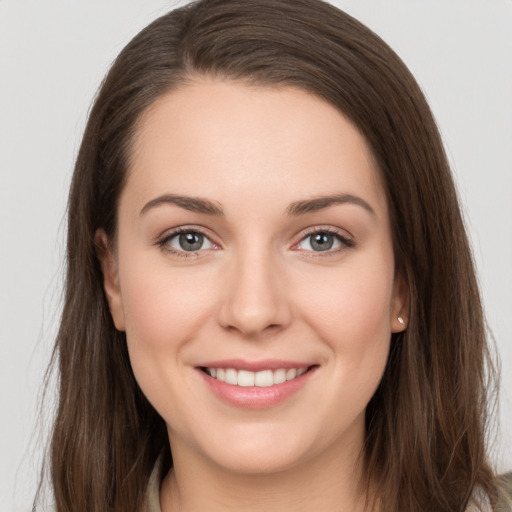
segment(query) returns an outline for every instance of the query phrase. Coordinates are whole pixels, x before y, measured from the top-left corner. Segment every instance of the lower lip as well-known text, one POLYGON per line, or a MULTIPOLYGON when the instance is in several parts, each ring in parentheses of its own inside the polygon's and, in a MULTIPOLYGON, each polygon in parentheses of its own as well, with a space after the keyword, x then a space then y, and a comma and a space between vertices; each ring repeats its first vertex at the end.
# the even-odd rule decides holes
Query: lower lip
POLYGON ((317 367, 313 367, 300 376, 286 382, 266 387, 246 387, 228 384, 220 381, 210 376, 200 369, 196 369, 201 375, 207 385, 219 399, 227 403, 236 407, 250 409, 261 409, 273 407, 285 401, 305 386, 311 376, 317 367))

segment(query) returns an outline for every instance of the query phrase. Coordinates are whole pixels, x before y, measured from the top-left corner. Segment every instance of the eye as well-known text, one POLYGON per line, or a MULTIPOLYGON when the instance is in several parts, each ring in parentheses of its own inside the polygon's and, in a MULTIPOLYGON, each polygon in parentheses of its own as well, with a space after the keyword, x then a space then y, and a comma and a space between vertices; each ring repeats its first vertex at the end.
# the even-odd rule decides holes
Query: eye
POLYGON ((167 250, 174 253, 193 253, 202 250, 215 248, 216 246, 210 239, 199 231, 191 230, 179 230, 172 233, 159 242, 163 249, 167 250))
POLYGON ((351 247, 354 245, 352 241, 337 233, 327 230, 318 230, 303 237, 296 247, 301 250, 319 252, 335 251, 347 247, 351 247))

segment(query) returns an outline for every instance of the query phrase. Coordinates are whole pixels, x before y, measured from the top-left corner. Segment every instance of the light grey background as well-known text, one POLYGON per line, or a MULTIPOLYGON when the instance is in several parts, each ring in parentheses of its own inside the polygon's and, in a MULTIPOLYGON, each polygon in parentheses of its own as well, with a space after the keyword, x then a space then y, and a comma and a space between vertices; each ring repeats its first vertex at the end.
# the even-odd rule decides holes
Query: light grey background
MULTIPOLYGON (((0 405, 0 512, 29 511, 35 487, 45 427, 36 415, 43 372, 49 358, 59 313, 61 275, 64 239, 64 210, 71 170, 91 100, 109 64, 130 38, 151 20, 180 2, 155 0, 79 1, 0 0, 0 405)), ((341 0, 334 2, 378 32, 405 60, 424 89, 440 125, 457 180, 478 267, 489 324, 495 336, 503 364, 501 438, 495 449, 495 462, 501 470, 512 469, 512 277, 512 2, 508 0, 429 0, 341 0)))

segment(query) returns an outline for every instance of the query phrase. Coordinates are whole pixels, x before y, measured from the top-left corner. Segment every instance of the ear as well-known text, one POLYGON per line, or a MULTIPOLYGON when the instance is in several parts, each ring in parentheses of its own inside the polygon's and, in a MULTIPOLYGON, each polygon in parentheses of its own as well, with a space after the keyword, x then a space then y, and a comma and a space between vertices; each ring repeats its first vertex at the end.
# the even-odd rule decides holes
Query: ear
POLYGON ((99 259, 103 275, 103 285, 109 306, 111 315, 113 319, 115 326, 119 331, 125 331, 125 322, 122 296, 119 284, 117 261, 110 248, 107 236, 103 229, 97 229, 94 239, 98 258, 99 259))
POLYGON ((391 316, 390 320, 391 328, 391 332, 396 333, 404 331, 407 326, 409 318, 409 290, 406 282, 401 273, 396 272, 394 281, 392 299, 390 311, 391 316))

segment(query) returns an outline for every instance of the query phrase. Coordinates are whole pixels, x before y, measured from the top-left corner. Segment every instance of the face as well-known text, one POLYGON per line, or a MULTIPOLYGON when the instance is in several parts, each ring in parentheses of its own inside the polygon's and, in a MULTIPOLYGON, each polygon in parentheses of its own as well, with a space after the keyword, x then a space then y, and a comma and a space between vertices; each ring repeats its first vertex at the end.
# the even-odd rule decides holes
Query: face
POLYGON ((116 327, 126 332, 132 367, 141 389, 166 422, 173 452, 209 461, 233 471, 257 472, 278 470, 310 462, 316 458, 340 456, 350 447, 360 449, 364 436, 364 411, 381 379, 388 355, 391 333, 404 329, 397 317, 404 314, 405 294, 395 273, 388 209, 380 177, 364 138, 334 107, 305 92, 290 88, 255 88, 235 82, 199 81, 161 97, 140 120, 133 148, 127 181, 119 202, 117 247, 102 257, 105 288, 116 327))

